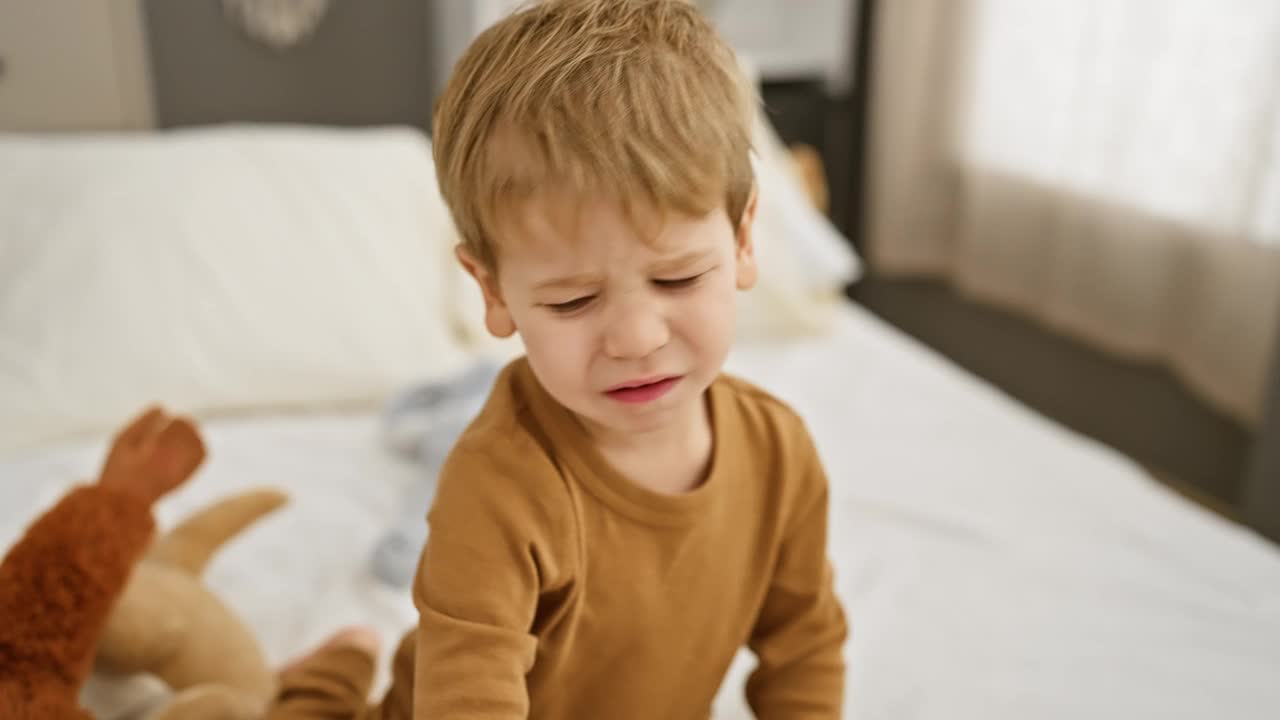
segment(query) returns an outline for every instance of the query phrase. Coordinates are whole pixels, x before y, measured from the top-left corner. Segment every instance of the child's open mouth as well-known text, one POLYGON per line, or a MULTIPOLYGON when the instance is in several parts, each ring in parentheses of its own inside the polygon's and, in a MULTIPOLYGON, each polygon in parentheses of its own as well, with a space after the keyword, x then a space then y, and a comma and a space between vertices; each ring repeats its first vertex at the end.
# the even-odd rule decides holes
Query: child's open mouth
POLYGON ((650 402, 663 396, 677 384, 681 378, 677 376, 662 377, 645 379, 623 383, 607 390, 605 394, 611 398, 620 402, 632 404, 637 404, 650 402))

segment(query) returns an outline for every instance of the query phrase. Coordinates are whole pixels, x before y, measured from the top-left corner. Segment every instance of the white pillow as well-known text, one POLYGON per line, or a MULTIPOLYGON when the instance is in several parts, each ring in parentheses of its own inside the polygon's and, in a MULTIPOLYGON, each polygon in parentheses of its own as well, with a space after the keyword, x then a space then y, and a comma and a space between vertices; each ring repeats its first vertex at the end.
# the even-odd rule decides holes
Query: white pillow
POLYGON ((445 279, 453 240, 452 226, 439 195, 427 139, 409 128, 365 130, 233 126, 146 135, 46 136, 0 135, 0 453, 55 438, 114 427, 146 403, 156 401, 202 414, 378 402, 401 384, 446 376, 465 364, 465 354, 450 331, 445 279))
POLYGON ((825 332, 830 326, 834 311, 843 301, 845 288, 861 276, 862 266, 850 243, 811 202, 796 176, 789 153, 766 118, 762 108, 756 114, 752 141, 756 152, 753 158, 758 194, 758 206, 753 232, 755 251, 760 270, 757 287, 739 296, 739 337, 746 340, 777 339, 825 332))
MULTIPOLYGON (((745 340, 783 340, 795 336, 822 333, 830 329, 835 309, 844 303, 844 289, 862 275, 862 262, 847 239, 812 204, 798 178, 786 147, 769 121, 763 106, 756 106, 752 120, 753 163, 759 196, 753 236, 760 276, 755 289, 739 296, 738 337, 745 340)), ((737 57, 746 82, 759 94, 762 79, 757 67, 746 55, 737 57)))

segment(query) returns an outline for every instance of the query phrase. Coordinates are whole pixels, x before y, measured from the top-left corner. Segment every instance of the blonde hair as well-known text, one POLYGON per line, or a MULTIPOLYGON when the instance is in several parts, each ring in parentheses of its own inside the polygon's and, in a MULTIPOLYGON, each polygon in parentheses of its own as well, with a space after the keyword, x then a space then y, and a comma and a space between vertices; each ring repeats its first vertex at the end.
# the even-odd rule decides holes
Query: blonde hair
POLYGON ((553 193, 606 198, 630 212, 637 199, 658 212, 702 216, 723 204, 735 226, 741 217, 755 181, 750 162, 750 127, 755 98, 731 50, 687 0, 545 0, 518 11, 483 32, 460 58, 436 107, 433 130, 434 157, 441 189, 466 247, 485 267, 497 269, 497 249, 493 239, 498 213, 509 212, 534 197, 553 193))

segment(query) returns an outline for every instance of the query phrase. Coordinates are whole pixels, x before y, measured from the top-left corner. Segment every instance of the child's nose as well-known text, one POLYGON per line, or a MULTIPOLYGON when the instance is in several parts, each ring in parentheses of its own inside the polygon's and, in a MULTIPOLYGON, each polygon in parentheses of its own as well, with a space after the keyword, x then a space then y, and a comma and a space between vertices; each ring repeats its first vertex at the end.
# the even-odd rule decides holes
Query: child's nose
POLYGON ((604 336, 604 350, 607 355, 616 359, 636 359, 646 357, 664 346, 669 339, 669 328, 660 308, 651 303, 641 301, 624 303, 608 316, 604 336))

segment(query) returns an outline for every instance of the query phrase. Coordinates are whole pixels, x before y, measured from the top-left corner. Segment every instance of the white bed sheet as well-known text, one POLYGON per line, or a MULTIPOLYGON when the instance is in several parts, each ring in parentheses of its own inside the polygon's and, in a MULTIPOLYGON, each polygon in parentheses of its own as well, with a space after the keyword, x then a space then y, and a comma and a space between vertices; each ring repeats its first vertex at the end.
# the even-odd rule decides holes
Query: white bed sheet
MULTIPOLYGON (((1050 423, 967 375, 853 305, 841 310, 833 335, 781 346, 738 348, 729 368, 788 399, 809 421, 832 482, 831 547, 840 592, 851 618, 847 717, 908 719, 1141 718, 1274 718, 1280 705, 1280 552, 1262 539, 1170 494, 1121 457, 1050 423)), ((390 644, 415 618, 408 594, 389 591, 372 580, 367 563, 372 544, 397 515, 397 499, 418 470, 379 448, 376 418, 370 415, 326 415, 214 421, 204 426, 212 455, 202 474, 160 508, 166 525, 192 508, 239 489, 268 484, 292 492, 292 504, 227 547, 210 568, 209 582, 252 623, 273 661, 284 661, 346 623, 369 623, 381 628, 390 644)), ((0 462, 0 548, 9 546, 25 522, 75 480, 93 473, 104 449, 101 441, 42 451, 0 462)), ((748 717, 737 690, 750 664, 744 654, 730 674, 716 717, 748 717)))

